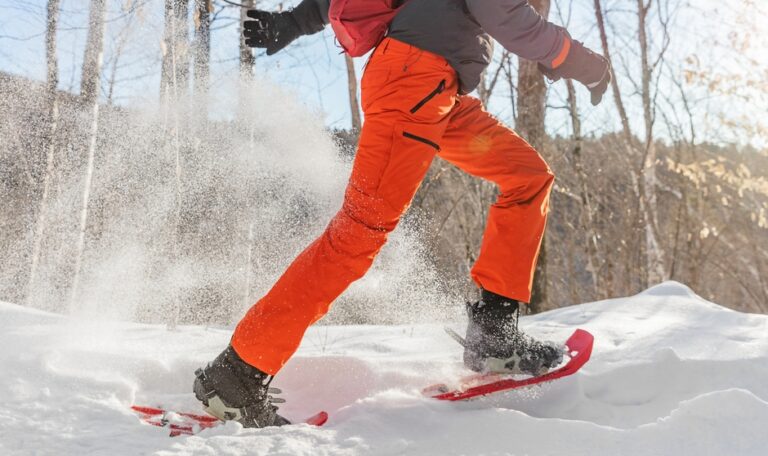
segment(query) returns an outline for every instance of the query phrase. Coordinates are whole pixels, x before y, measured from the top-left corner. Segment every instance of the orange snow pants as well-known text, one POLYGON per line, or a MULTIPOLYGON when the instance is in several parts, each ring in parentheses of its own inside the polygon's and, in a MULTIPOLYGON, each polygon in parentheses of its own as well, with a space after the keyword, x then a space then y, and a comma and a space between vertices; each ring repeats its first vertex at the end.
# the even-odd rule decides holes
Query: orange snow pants
POLYGON ((268 293, 251 308, 237 326, 231 342, 234 349, 246 362, 269 374, 276 374, 297 349, 307 328, 327 313, 331 304, 351 283, 364 275, 411 201, 436 154, 468 173, 494 182, 499 188, 498 200, 491 206, 479 256, 472 270, 472 277, 478 286, 495 293, 524 302, 529 302, 535 266, 545 226, 549 198, 554 176, 540 155, 520 137, 484 111, 478 99, 459 95, 456 73, 443 58, 387 37, 376 49, 368 62, 361 85, 365 121, 342 207, 321 235, 294 260, 268 293))

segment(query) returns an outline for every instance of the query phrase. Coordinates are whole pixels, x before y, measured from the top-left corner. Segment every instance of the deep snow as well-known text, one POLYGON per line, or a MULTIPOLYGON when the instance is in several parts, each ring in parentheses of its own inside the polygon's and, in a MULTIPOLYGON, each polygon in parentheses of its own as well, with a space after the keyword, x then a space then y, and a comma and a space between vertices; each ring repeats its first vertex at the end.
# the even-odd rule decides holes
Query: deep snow
POLYGON ((188 326, 171 332, 160 326, 69 318, 0 302, 0 392, 0 455, 79 455, 196 454, 215 455, 274 454, 297 455, 425 454, 634 455, 768 455, 768 316, 737 313, 702 300, 681 284, 668 282, 633 297, 574 306, 523 319, 522 327, 538 336, 563 341, 577 326, 589 330, 597 338, 592 360, 576 375, 542 386, 465 403, 443 403, 421 397, 420 387, 461 376, 460 348, 436 325, 402 326, 322 326, 311 328, 298 354, 275 380, 289 402, 281 409, 288 418, 299 419, 324 408, 332 417, 323 429, 302 425, 250 431, 232 422, 192 437, 168 438, 166 430, 141 424, 128 407, 132 403, 198 410, 190 391, 194 369, 212 358, 226 345, 231 329, 188 326))

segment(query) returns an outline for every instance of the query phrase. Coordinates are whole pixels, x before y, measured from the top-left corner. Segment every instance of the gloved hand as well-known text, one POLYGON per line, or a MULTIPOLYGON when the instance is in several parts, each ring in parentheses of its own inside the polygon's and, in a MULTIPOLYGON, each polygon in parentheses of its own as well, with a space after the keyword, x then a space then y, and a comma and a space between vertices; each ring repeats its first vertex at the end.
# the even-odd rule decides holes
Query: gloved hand
POLYGON ((558 67, 553 69, 539 63, 538 67, 540 72, 553 81, 563 78, 577 80, 588 88, 591 94, 591 102, 595 107, 600 103, 611 81, 612 73, 608 60, 601 55, 597 54, 585 47, 579 41, 572 41, 570 50, 564 62, 558 67))
POLYGON ((604 74, 600 80, 594 83, 585 85, 590 90, 591 96, 591 102, 593 106, 599 105, 611 82, 612 78, 612 70, 608 61, 604 57, 600 56, 605 62, 604 74))
POLYGON ((254 20, 246 20, 244 23, 243 34, 245 38, 245 44, 250 47, 262 48, 266 48, 268 55, 273 55, 290 44, 290 43, 303 34, 292 12, 284 12, 276 13, 252 9, 247 12, 247 16, 254 20))

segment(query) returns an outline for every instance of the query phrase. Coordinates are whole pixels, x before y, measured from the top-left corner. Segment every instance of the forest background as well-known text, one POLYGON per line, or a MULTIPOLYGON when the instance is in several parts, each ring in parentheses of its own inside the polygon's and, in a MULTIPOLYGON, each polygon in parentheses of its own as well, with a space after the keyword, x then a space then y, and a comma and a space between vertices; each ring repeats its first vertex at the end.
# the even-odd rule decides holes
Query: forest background
MULTIPOLYGON (((338 51, 331 30, 299 40, 274 58, 245 47, 238 37, 246 8, 282 9, 293 5, 270 1, 186 0, 1 0, 0 5, 0 252, 0 299, 50 310, 169 323, 231 324, 266 291, 290 260, 321 231, 339 205, 361 121, 358 85, 365 59, 350 60, 338 51)), ((592 108, 585 88, 561 81, 550 85, 532 64, 498 48, 477 92, 490 112, 517 131, 541 152, 557 175, 544 251, 536 279, 533 311, 636 293, 663 280, 682 281, 703 297, 743 311, 768 313, 768 38, 758 30, 768 17, 768 5, 761 1, 603 0, 532 0, 534 8, 610 59, 616 76, 601 106, 592 108)), ((405 219, 369 275, 345 293, 327 322, 376 323, 445 320, 455 317, 475 291, 468 277, 496 189, 436 159, 405 219)))

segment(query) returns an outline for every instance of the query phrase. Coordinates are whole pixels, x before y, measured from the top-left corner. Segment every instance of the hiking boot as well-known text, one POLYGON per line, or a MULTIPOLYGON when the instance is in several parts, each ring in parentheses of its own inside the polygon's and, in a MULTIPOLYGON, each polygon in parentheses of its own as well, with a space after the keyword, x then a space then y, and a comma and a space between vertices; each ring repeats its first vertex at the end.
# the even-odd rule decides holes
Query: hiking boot
POLYGON ((562 361, 566 349, 550 342, 538 341, 523 333, 518 327, 520 302, 483 290, 480 301, 466 304, 469 321, 465 340, 464 363, 471 370, 484 373, 524 374, 536 376, 544 374, 562 361))
POLYGON ((268 394, 280 394, 278 389, 269 387, 273 377, 248 364, 239 357, 232 347, 228 346, 224 351, 205 367, 197 370, 193 388, 196 398, 202 402, 204 410, 209 414, 224 421, 233 420, 239 422, 245 427, 257 427, 280 426, 291 423, 277 413, 277 407, 272 404, 285 402, 268 394))

